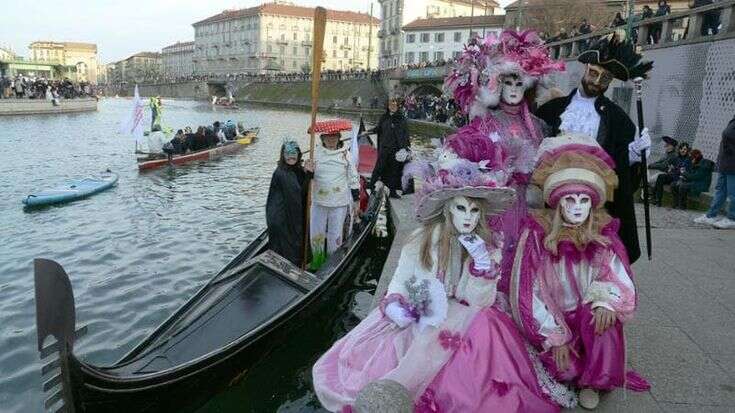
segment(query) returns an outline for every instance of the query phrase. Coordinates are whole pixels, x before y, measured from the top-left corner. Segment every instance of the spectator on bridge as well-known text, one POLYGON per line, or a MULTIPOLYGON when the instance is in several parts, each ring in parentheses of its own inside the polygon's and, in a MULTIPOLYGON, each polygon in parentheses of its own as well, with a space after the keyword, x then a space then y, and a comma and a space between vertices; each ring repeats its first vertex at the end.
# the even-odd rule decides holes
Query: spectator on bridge
MULTIPOLYGON (((707 36, 711 34, 714 35, 718 34, 720 22, 720 10, 713 10, 705 13, 702 15, 703 20, 701 26, 700 34, 703 36, 707 36)), ((695 0, 690 4, 690 8, 694 9, 713 4, 715 0, 695 0)), ((689 27, 687 26, 684 37, 687 37, 689 27)))
POLYGON ((654 185, 653 200, 652 204, 661 207, 664 190, 664 186, 672 184, 678 181, 680 176, 685 172, 691 168, 690 150, 691 148, 687 142, 681 142, 678 147, 678 155, 669 166, 666 172, 658 176, 654 185))
POLYGON ((687 209, 687 199, 689 195, 696 196, 708 190, 711 184, 713 170, 715 165, 711 160, 704 159, 702 153, 697 149, 691 150, 691 167, 681 175, 679 180, 671 185, 673 199, 673 208, 687 209))
POLYGON ((403 173, 403 168, 408 159, 399 160, 396 155, 400 152, 405 153, 410 150, 410 144, 407 121, 400 108, 397 98, 391 98, 388 102, 386 111, 380 119, 377 125, 365 133, 378 135, 378 158, 372 174, 370 184, 372 188, 379 179, 390 189, 390 198, 401 198, 397 191, 401 189, 401 180, 403 173))
MULTIPOLYGON (((660 0, 658 3, 658 7, 653 17, 660 17, 665 16, 671 13, 671 9, 666 0, 660 0)), ((650 27, 650 36, 654 44, 659 44, 663 23, 656 23, 650 27)))
POLYGON ((715 193, 709 209, 707 213, 695 219, 694 222, 702 224, 709 224, 721 229, 735 229, 735 116, 729 123, 723 132, 717 163, 717 169, 719 176, 716 184, 715 193), (730 203, 725 219, 717 220, 718 215, 728 198, 730 203))
POLYGON ((649 172, 648 175, 648 182, 650 187, 654 186, 658 176, 669 171, 669 167, 677 160, 678 156, 677 151, 678 141, 668 136, 663 136, 662 141, 664 145, 664 149, 665 153, 661 159, 648 165, 648 169, 654 171, 653 173, 649 172))
POLYGON ((623 18, 620 12, 617 12, 612 22, 610 27, 614 28, 622 26, 626 24, 627 23, 626 19, 623 18))

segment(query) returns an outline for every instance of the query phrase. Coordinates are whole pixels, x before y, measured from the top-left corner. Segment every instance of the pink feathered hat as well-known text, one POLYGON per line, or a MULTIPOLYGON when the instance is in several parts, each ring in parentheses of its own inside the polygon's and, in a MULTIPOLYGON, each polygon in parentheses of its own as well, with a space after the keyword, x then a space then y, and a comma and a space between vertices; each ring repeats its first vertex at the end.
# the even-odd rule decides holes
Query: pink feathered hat
MULTIPOLYGON (((404 177, 414 177, 419 179, 423 182, 417 192, 416 217, 419 222, 427 221, 441 214, 445 203, 455 197, 460 196, 484 199, 488 206, 488 211, 490 215, 500 214, 509 208, 515 201, 517 196, 515 190, 506 185, 510 174, 504 167, 501 154, 479 163, 459 158, 455 156, 440 156, 436 162, 416 161, 409 163, 404 170, 404 177)), ((443 148, 443 155, 450 154, 452 148, 443 148)), ((501 153, 502 149, 498 146, 494 150, 501 153)))
POLYGON ((505 30, 498 36, 492 32, 484 38, 476 37, 469 40, 459 61, 445 80, 444 87, 447 92, 451 92, 463 112, 469 114, 471 118, 483 115, 489 107, 496 107, 500 100, 501 89, 499 85, 500 77, 504 75, 515 74, 529 87, 535 86, 541 78, 554 72, 563 71, 565 67, 563 62, 551 59, 548 49, 534 31, 517 32, 513 30, 505 30))

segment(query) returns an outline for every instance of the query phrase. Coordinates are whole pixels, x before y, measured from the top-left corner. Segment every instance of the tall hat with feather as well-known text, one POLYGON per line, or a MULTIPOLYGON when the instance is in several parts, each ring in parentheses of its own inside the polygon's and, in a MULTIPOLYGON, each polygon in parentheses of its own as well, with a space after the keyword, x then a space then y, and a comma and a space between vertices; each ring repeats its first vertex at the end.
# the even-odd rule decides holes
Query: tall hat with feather
POLYGON ((517 32, 513 30, 505 30, 499 36, 492 32, 485 37, 474 37, 470 39, 457 63, 445 80, 444 89, 453 96, 463 112, 469 114, 471 118, 483 115, 489 107, 496 107, 500 100, 501 90, 499 83, 501 76, 513 74, 522 80, 527 87, 532 87, 543 77, 557 71, 564 71, 564 62, 551 59, 548 49, 534 31, 517 32))
POLYGON ((619 30, 602 37, 592 44, 589 49, 579 55, 578 61, 585 64, 592 64, 600 66, 611 72, 614 77, 622 81, 632 80, 639 77, 648 78, 648 72, 653 68, 653 62, 642 60, 642 55, 637 52, 635 46, 626 36, 624 31, 619 30))

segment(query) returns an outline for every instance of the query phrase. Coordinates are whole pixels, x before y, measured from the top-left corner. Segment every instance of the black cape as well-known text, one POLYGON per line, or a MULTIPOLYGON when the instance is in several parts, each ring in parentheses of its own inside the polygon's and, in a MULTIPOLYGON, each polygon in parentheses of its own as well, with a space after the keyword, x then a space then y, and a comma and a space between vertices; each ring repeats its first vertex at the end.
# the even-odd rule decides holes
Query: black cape
POLYGON ((401 189, 401 180, 404 163, 398 162, 395 158, 396 153, 401 149, 410 148, 410 143, 407 120, 403 114, 399 111, 392 115, 387 112, 382 116, 375 128, 369 131, 378 135, 378 158, 371 177, 370 185, 373 187, 376 181, 380 180, 393 191, 401 189))
MULTIPOLYGON (((617 165, 615 170, 619 180, 619 185, 614 194, 614 200, 605 205, 611 216, 620 219, 621 223, 619 235, 626 248, 631 265, 639 258, 641 253, 638 237, 637 226, 633 198, 633 194, 638 188, 642 179, 640 163, 630 166, 628 145, 634 140, 636 128, 634 124, 625 112, 613 102, 603 95, 598 97, 595 102, 595 108, 601 119, 597 139, 600 144, 613 159, 617 165)), ((558 135, 561 122, 561 117, 578 90, 574 89, 570 95, 551 100, 538 108, 536 115, 547 123, 552 131, 552 136, 558 135)))
POLYGON ((269 248, 298 266, 302 265, 304 234, 304 209, 307 187, 312 174, 304 172, 302 168, 297 166, 286 166, 280 166, 274 171, 271 182, 266 205, 266 220, 269 233, 269 248))

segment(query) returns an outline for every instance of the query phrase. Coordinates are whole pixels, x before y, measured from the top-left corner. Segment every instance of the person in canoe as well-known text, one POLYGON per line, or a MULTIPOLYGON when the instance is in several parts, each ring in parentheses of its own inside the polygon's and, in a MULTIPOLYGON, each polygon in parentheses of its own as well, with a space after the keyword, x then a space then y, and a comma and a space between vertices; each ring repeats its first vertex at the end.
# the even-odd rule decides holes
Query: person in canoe
POLYGON ((160 96, 150 97, 150 104, 152 116, 151 117, 151 132, 157 126, 160 130, 162 126, 162 101, 160 96))
POLYGON ((314 164, 312 160, 306 160, 302 167, 302 153, 296 141, 287 141, 281 147, 278 165, 272 176, 266 204, 266 219, 269 237, 269 248, 299 267, 303 261, 303 256, 305 200, 309 183, 313 176, 314 164))
POLYGON ((147 153, 150 155, 159 155, 163 153, 163 148, 166 142, 166 136, 161 130, 160 126, 155 125, 150 134, 146 138, 147 153))
POLYGON ((168 155, 169 159, 175 155, 185 154, 187 150, 186 144, 186 140, 185 135, 183 130, 179 129, 174 137, 170 141, 163 145, 163 151, 168 155))
POLYGON ((380 304, 356 327, 331 347, 313 366, 313 380, 316 396, 327 410, 337 412, 352 411, 358 394, 366 385, 379 380, 390 380, 403 386, 414 404, 414 412, 474 413, 487 412, 558 412, 561 405, 574 405, 574 393, 545 375, 542 379, 519 331, 496 297, 502 256, 502 237, 487 226, 488 217, 504 212, 516 199, 515 189, 506 186, 501 174, 485 173, 478 164, 462 159, 423 168, 423 184, 417 194, 416 218, 421 223, 403 248, 396 271, 380 304))
POLYGON ((340 120, 317 122, 315 126, 315 133, 320 133, 321 145, 315 148, 315 167, 314 176, 315 182, 312 199, 310 227, 310 236, 312 252, 312 269, 318 269, 326 260, 327 256, 334 252, 342 243, 345 220, 349 214, 353 213, 353 217, 359 214, 359 176, 348 149, 341 141, 341 131, 351 130, 352 126, 351 121, 340 120))

